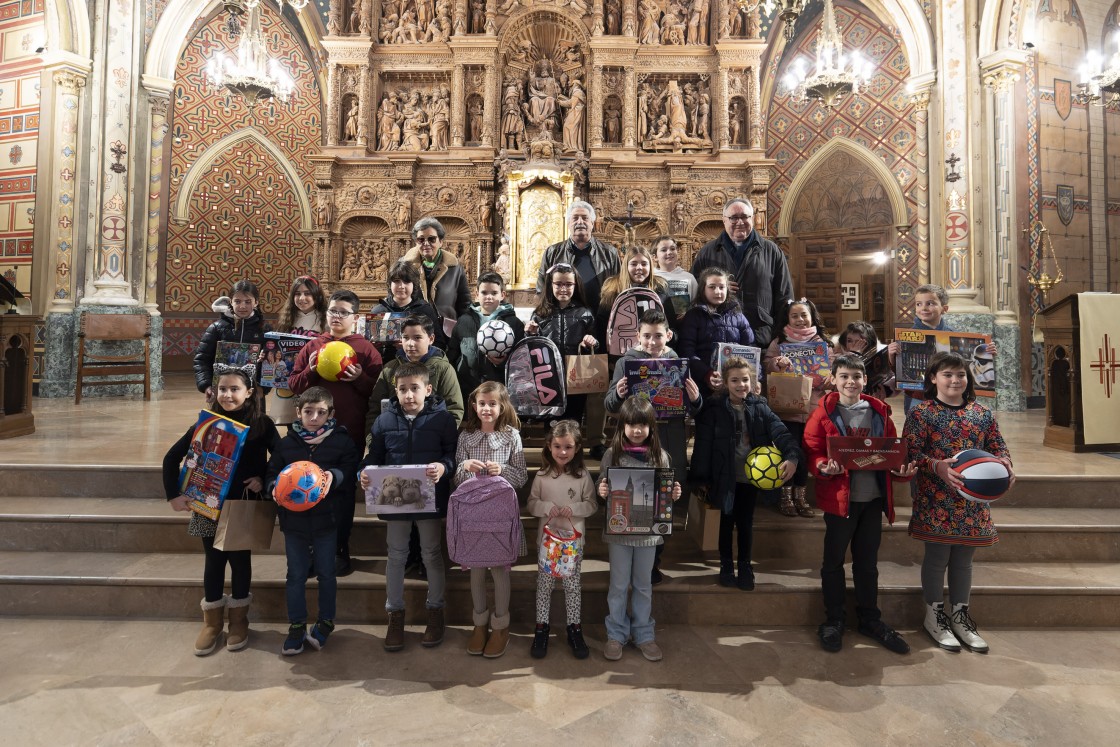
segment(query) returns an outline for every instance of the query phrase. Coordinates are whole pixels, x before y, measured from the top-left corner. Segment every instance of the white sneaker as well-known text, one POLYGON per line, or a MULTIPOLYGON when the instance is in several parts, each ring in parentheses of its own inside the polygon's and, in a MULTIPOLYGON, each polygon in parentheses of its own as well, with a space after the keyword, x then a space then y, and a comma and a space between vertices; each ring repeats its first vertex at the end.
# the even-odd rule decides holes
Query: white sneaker
POLYGON ((974 652, 979 653, 988 653, 989 647, 985 640, 977 632, 976 625, 970 616, 967 604, 953 605, 953 611, 950 621, 951 628, 959 642, 974 652))
POLYGON ((960 652, 960 643, 954 635, 950 620, 944 609, 944 602, 938 602, 928 606, 924 622, 924 628, 928 634, 939 647, 948 651, 955 652, 960 652))

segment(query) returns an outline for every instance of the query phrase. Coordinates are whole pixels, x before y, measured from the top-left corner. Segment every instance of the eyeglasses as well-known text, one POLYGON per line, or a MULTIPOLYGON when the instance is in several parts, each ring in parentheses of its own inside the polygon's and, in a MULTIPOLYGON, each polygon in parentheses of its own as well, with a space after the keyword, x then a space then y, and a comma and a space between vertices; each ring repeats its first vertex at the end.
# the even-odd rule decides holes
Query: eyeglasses
POLYGON ((553 287, 560 289, 570 289, 575 287, 575 283, 567 283, 553 282, 553 287))
POLYGON ((574 267, 570 264, 566 263, 557 263, 550 267, 546 272, 546 274, 551 274, 556 272, 565 273, 574 273, 575 271, 574 267))
POLYGON ((346 311, 335 309, 328 309, 327 312, 328 316, 339 319, 345 318, 354 314, 354 311, 346 311))
POLYGON ((419 244, 429 244, 434 245, 439 242, 439 236, 427 236, 425 237, 417 237, 416 241, 418 245, 419 244))
POLYGON ((745 222, 749 221, 753 218, 753 214, 750 215, 746 214, 738 214, 734 215, 728 215, 724 216, 725 220, 733 223, 738 222, 745 222))

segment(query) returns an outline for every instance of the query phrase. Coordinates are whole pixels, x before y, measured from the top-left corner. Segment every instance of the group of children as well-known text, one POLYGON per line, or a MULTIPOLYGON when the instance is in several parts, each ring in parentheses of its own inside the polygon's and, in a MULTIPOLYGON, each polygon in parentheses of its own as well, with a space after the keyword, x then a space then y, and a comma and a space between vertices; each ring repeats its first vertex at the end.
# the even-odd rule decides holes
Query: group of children
MULTIPOLYGON (((544 524, 561 523, 580 534, 608 491, 606 476, 609 467, 666 467, 675 469, 674 501, 687 483, 720 513, 718 583, 751 591, 755 586, 750 545, 757 489, 746 479, 745 458, 754 447, 774 444, 782 454, 782 513, 812 517, 805 490, 811 473, 826 526, 821 574, 827 621, 818 630, 822 648, 838 651, 844 634, 844 556, 851 547, 859 632, 900 653, 910 648, 882 619, 877 604, 877 557, 883 513, 893 523, 892 481, 916 478, 910 535, 927 543, 921 583, 928 608, 924 627, 941 648, 987 651, 968 610, 974 547, 996 543, 988 506, 959 499, 952 455, 965 448, 987 449, 1010 466, 1009 455, 991 411, 977 403, 969 367, 958 355, 937 354, 926 372, 924 400, 909 412, 904 430, 910 463, 892 473, 845 470, 827 455, 827 438, 836 435, 894 436, 895 428, 883 400, 865 392, 866 370, 858 348, 878 345, 870 325, 853 325, 813 391, 811 415, 781 419, 765 403, 754 365, 736 356, 711 371, 712 350, 722 341, 748 345, 755 339, 723 269, 708 269, 690 284, 675 264, 676 243, 664 236, 654 250, 628 249, 621 286, 645 285, 664 294, 691 286, 693 301, 684 313, 670 301, 641 317, 638 346, 617 361, 603 406, 617 416, 616 428, 601 460, 598 481, 584 464, 584 434, 578 421, 585 403, 571 402, 566 418, 551 424, 526 508, 544 524), (692 377, 683 386, 697 435, 691 461, 686 458, 685 419, 658 420, 648 400, 628 396, 623 358, 678 357, 669 344, 677 334, 692 377), (950 609, 945 611, 942 588, 948 569, 950 609), (653 256, 667 281, 649 272, 653 256)), ((336 576, 349 572, 355 484, 369 487, 360 467, 424 463, 438 495, 436 514, 395 514, 387 518, 387 651, 405 647, 403 580, 414 526, 428 582, 423 646, 439 646, 444 636, 443 520, 452 490, 476 475, 500 476, 516 489, 528 482, 518 416, 503 385, 502 361, 488 358, 472 343, 482 323, 499 318, 523 333, 550 335, 565 354, 596 344, 597 318, 585 305, 579 275, 570 264, 550 267, 540 305, 522 330, 505 297, 504 280, 493 272, 479 276, 477 302, 459 319, 446 352, 436 345, 441 322, 420 298, 414 270, 398 264, 391 270, 386 308, 408 311, 398 346, 377 349, 354 331, 359 299, 343 289, 325 299, 313 277, 297 278, 280 321, 283 331, 320 332, 299 354, 290 378, 295 414, 276 414, 290 429, 283 439, 264 412, 254 366, 226 367, 207 362, 207 341, 263 334, 255 287, 243 280, 234 286, 228 311, 209 329, 195 361, 198 383, 216 411, 250 426, 247 446, 238 464, 229 500, 270 495, 276 477, 286 464, 309 459, 335 475, 328 499, 307 513, 279 509, 288 560, 287 595, 290 626, 283 654, 322 647, 334 628, 336 576), (357 360, 330 383, 316 374, 316 356, 330 340, 346 340, 355 350, 357 360), (312 571, 319 580, 319 617, 309 630, 304 587, 312 571)), ((603 532, 611 563, 604 657, 616 661, 630 642, 651 662, 663 658, 654 636, 651 588, 657 580, 661 536, 617 536, 603 532)), ((203 628, 194 649, 201 656, 216 649, 223 627, 223 608, 229 608, 228 649, 246 645, 251 553, 214 550, 215 523, 192 514, 190 533, 201 537, 205 552, 203 628), (232 594, 223 595, 225 565, 231 568, 232 594)), ((510 567, 471 568, 474 627, 467 653, 493 658, 503 655, 509 642, 510 567), (487 601, 486 572, 493 578, 493 607, 487 601)), ((791 368, 778 344, 829 339, 813 303, 791 300, 762 362, 767 373, 791 368)), ((577 659, 590 654, 581 629, 579 560, 574 573, 564 578, 567 642, 577 659)), ((547 654, 553 576, 542 570, 537 585, 536 628, 530 652, 537 659, 547 654)), ((178 486, 178 470, 191 436, 190 431, 168 451, 163 467, 167 496, 175 510, 188 510, 178 486)), ((943 329, 944 290, 925 285, 915 295, 924 308, 940 308, 914 324, 943 329)))

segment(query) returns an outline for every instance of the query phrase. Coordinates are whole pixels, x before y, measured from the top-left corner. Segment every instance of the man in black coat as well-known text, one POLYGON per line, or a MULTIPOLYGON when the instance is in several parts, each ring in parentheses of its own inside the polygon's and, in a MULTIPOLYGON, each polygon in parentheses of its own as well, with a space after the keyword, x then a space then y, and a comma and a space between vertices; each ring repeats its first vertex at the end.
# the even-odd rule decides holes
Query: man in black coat
POLYGON ((618 276, 621 266, 618 250, 613 246, 592 236, 596 215, 594 207, 585 201, 575 200, 569 208, 566 215, 569 238, 546 248, 538 274, 537 285, 538 294, 544 291, 545 276, 549 268, 558 263, 571 264, 579 275, 582 282, 588 307, 594 314, 598 311, 602 285, 608 278, 618 276))
POLYGON ((728 270, 732 276, 731 290, 739 295, 741 304, 755 334, 755 344, 765 349, 774 336, 774 325, 779 317, 779 311, 793 296, 792 282, 785 255, 775 243, 761 236, 754 228, 754 208, 746 198, 735 198, 724 204, 723 214, 724 231, 716 238, 704 245, 694 259, 691 272, 698 279, 704 269, 715 266, 728 270))

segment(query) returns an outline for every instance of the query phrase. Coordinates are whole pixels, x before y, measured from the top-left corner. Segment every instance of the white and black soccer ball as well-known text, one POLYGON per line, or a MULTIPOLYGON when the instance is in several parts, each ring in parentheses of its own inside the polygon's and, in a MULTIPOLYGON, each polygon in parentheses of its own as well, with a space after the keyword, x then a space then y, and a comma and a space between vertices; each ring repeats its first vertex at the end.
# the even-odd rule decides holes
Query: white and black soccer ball
POLYGON ((476 342, 481 354, 497 358, 503 358, 509 354, 515 344, 515 334, 510 325, 503 321, 497 320, 490 320, 483 324, 476 336, 476 342))

